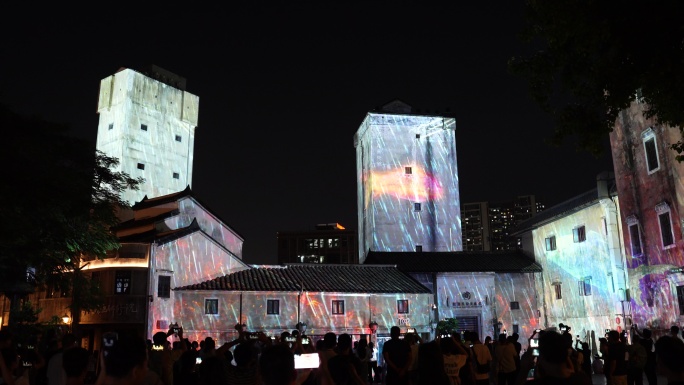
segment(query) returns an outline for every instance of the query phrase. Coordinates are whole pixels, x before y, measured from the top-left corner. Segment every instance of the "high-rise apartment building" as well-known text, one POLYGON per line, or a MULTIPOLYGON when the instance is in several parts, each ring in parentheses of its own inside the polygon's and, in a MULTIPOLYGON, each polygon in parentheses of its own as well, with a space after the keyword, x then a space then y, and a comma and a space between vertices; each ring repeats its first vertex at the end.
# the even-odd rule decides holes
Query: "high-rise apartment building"
POLYGON ((147 74, 123 67, 116 73, 101 80, 97 110, 99 119, 96 148, 109 156, 118 158, 120 162, 116 171, 126 172, 132 177, 143 177, 145 181, 138 191, 128 190, 122 194, 122 198, 132 204, 141 200, 146 196, 150 198, 161 196, 184 190, 188 186, 192 186, 192 178, 195 130, 198 123, 199 97, 185 91, 186 79, 155 66, 151 66, 147 74))
POLYGON ((455 136, 456 121, 453 117, 413 113, 410 106, 398 100, 386 105, 378 111, 368 113, 355 134, 354 141, 357 156, 359 257, 362 264, 368 251, 462 251, 460 203, 455 136))
POLYGON ((534 195, 523 195, 507 201, 493 202, 483 202, 465 203, 462 208, 463 228, 463 250, 468 251, 489 251, 514 250, 521 247, 520 240, 510 235, 514 228, 523 221, 544 210, 544 204, 538 201, 534 195))
POLYGON ((304 231, 281 231, 277 233, 277 240, 278 246, 277 251, 279 264, 294 263, 339 264, 358 264, 358 247, 356 230, 346 228, 338 223, 328 223, 326 224, 317 224, 314 230, 304 231))

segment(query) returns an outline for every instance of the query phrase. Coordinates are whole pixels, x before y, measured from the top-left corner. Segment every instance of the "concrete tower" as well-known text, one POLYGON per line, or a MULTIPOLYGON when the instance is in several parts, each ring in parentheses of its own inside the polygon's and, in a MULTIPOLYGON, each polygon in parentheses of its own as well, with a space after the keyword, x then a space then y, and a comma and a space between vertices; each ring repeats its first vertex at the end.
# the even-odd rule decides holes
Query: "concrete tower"
POLYGON ((381 111, 368 113, 355 135, 354 142, 357 160, 357 190, 359 230, 359 259, 362 264, 368 251, 462 251, 460 203, 455 137, 455 119, 451 117, 412 113, 411 107, 400 101, 394 101, 384 106, 381 111))
POLYGON ((192 184, 192 178, 195 128, 198 122, 199 97, 185 91, 185 79, 153 65, 146 74, 122 67, 117 73, 101 80, 97 112, 99 116, 97 140, 97 149, 120 160, 118 171, 124 171, 132 177, 143 177, 146 182, 140 186, 140 191, 127 191, 121 196, 132 204, 141 200, 145 196, 152 198, 180 191, 192 184))

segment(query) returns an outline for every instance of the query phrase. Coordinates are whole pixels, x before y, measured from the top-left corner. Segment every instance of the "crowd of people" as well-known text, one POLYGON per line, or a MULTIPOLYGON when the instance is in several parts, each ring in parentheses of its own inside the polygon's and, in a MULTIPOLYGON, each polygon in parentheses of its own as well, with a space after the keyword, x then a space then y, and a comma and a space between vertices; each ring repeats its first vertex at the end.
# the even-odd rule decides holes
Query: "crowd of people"
POLYGON ((518 335, 501 334, 494 340, 488 335, 483 343, 477 333, 467 331, 438 335, 432 341, 423 341, 415 332, 402 335, 398 326, 390 328, 390 339, 383 342, 379 350, 363 336, 355 342, 350 334, 327 333, 316 341, 298 330, 275 336, 246 331, 243 325, 236 325, 237 338, 220 346, 210 337, 192 342, 183 336, 182 328, 172 328, 167 332, 158 332, 147 341, 133 334, 105 333, 102 350, 94 355, 78 344, 74 335, 67 333, 48 349, 39 349, 30 342, 21 347, 7 331, 0 331, 0 385, 130 385, 362 385, 377 383, 392 385, 520 385, 556 384, 592 385, 592 374, 603 374, 608 385, 643 385, 645 376, 648 385, 657 385, 658 375, 667 378, 667 385, 684 385, 684 342, 677 327, 673 326, 669 334, 654 340, 650 330, 633 327, 629 334, 611 330, 599 341, 598 353, 593 355, 587 343, 574 338, 568 326, 536 331, 528 339, 529 348, 523 351, 518 335), (301 357, 315 358, 314 364, 298 366, 301 357))

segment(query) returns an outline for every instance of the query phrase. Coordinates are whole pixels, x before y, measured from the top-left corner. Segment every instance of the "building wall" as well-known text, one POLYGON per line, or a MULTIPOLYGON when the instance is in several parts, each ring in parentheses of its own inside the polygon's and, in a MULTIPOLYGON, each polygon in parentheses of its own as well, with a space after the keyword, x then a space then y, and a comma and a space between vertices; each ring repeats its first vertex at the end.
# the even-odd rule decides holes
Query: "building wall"
POLYGON ((359 220, 359 255, 362 264, 368 250, 379 251, 414 251, 419 244, 423 251, 462 251, 459 186, 457 164, 455 134, 455 119, 443 117, 408 115, 385 113, 368 113, 355 136, 355 144, 357 155, 357 193, 359 220), (415 204, 421 204, 420 212, 415 209, 415 204), (409 174, 406 167, 412 168, 409 174))
MULTIPOLYGON (((619 300, 620 289, 625 287, 624 279, 625 271, 619 267, 624 266, 620 247, 613 248, 612 244, 620 242, 618 231, 606 231, 616 225, 616 218, 611 219, 609 207, 597 201, 576 212, 559 218, 532 230, 535 260, 542 266, 543 271, 536 281, 542 327, 558 327, 560 323, 572 326, 573 334, 578 334, 584 339, 593 332, 596 338, 603 336, 605 328, 615 329, 619 326, 624 327, 622 316, 620 325, 615 321, 616 315, 622 313, 619 300), (575 243, 572 230, 579 226, 585 226, 586 241, 575 243), (555 237, 556 250, 547 250, 546 238, 555 237), (590 295, 585 295, 584 280, 588 283, 590 295), (556 298, 556 285, 560 285, 560 299, 556 298)), ((530 245, 526 241, 522 245, 530 245)))
POLYGON ((182 317, 183 308, 174 307, 176 291, 171 291, 170 298, 158 298, 157 291, 160 275, 171 276, 171 289, 201 282, 250 268, 239 259, 228 252, 204 233, 198 231, 170 242, 155 245, 152 254, 149 295, 154 299, 150 307, 148 326, 148 336, 160 330, 157 326, 158 320, 171 322, 182 317))
POLYGON ((641 327, 648 327, 652 329, 667 329, 673 324, 683 324, 682 310, 678 303, 677 286, 684 286, 684 276, 679 271, 672 274, 672 270, 684 266, 684 243, 682 239, 682 207, 684 198, 682 181, 684 166, 675 159, 676 153, 668 147, 682 138, 679 129, 661 125, 642 116, 646 106, 635 102, 621 113, 610 136, 617 187, 620 198, 623 229, 628 229, 630 224, 636 223, 641 233, 641 253, 632 251, 632 238, 629 231, 623 232, 623 240, 629 274, 631 312, 636 323, 641 327), (657 209, 663 202, 670 211, 674 245, 663 247, 657 209), (647 167, 644 137, 649 135, 649 129, 655 139, 659 166, 657 170, 650 172, 647 167))
POLYGON ((378 334, 388 333, 391 326, 398 325, 405 332, 408 327, 413 327, 419 332, 429 331, 429 314, 431 294, 380 294, 305 292, 301 294, 294 292, 248 292, 218 291, 178 291, 176 295, 177 321, 184 329, 186 336, 191 339, 202 339, 208 336, 218 339, 219 343, 228 342, 236 337, 234 326, 241 319, 249 331, 263 331, 269 335, 279 335, 283 332, 295 329, 298 320, 307 324, 306 335, 321 336, 328 332, 356 334, 371 334, 368 325, 372 319, 379 324, 378 334), (214 298, 219 300, 219 315, 204 315, 204 300, 214 298), (280 315, 268 315, 266 309, 268 299, 279 300, 280 315), (332 314, 332 300, 343 300, 345 305, 345 314, 332 314), (409 301, 409 314, 398 314, 397 299, 405 299, 409 301))
POLYGON ((489 206, 487 202, 463 203, 462 214, 462 234, 463 250, 468 251, 491 251, 491 235, 489 219, 489 206))
POLYGON ((122 197, 131 203, 139 201, 146 195, 151 198, 179 191, 192 184, 192 171, 194 147, 194 131, 198 121, 199 97, 170 86, 130 69, 124 69, 100 81, 98 106, 99 119, 97 139, 97 149, 121 161, 116 171, 123 171, 134 177, 142 177, 146 180, 137 191, 127 190, 122 197), (144 164, 145 170, 138 169, 138 163, 144 164), (147 126, 146 132, 140 128, 143 124, 147 126), (174 178, 173 173, 177 173, 179 178, 174 178), (176 140, 177 134, 181 140, 176 140))

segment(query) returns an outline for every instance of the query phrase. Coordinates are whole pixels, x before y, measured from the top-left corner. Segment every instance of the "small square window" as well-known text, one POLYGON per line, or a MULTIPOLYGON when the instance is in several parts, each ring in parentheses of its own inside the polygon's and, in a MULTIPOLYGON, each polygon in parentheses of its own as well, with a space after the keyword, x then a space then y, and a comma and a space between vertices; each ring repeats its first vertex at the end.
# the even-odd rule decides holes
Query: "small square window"
POLYGON ((416 134, 415 137, 416 139, 420 139, 421 135, 420 134, 416 134))
POLYGON ((561 283, 555 283, 553 284, 555 293, 555 298, 558 300, 562 299, 562 292, 561 283))
POLYGON ((408 175, 412 174, 412 167, 410 166, 406 166, 405 169, 405 174, 408 175))
POLYGON ((400 314, 408 314, 409 312, 409 301, 407 300, 397 300, 397 306, 399 315, 400 314))
POLYGON ((556 237, 554 236, 552 236, 545 239, 546 247, 546 251, 551 251, 556 250, 556 237))
POLYGON ((108 130, 113 130, 114 124, 112 123, 111 122, 108 126, 108 130))
POLYGON ((138 163, 137 166, 138 169, 143 170, 145 169, 145 165, 142 163, 138 163))
POLYGON ((279 313, 279 300, 267 300, 267 315, 278 315, 279 313))
POLYGON ((510 309, 513 310, 519 310, 520 308, 519 302, 517 301, 512 301, 514 302, 510 302, 510 309))
POLYGON ((579 296, 591 296, 592 292, 591 283, 591 277, 587 277, 580 280, 579 279, 578 285, 579 296))
POLYGON ((422 252, 423 250, 422 245, 416 245, 415 247, 415 251, 418 252, 422 252))
POLYGON ((344 304, 344 300, 332 300, 332 314, 335 315, 344 315, 345 313, 344 304))
POLYGON ((158 297, 161 298, 170 298, 170 276, 159 276, 158 279, 158 297))
POLYGON ((419 202, 415 202, 414 205, 414 211, 421 211, 421 203, 419 202))
POLYGON ((142 131, 147 131, 148 129, 147 125, 143 124, 142 123, 140 127, 142 131))
POLYGON ((131 274, 131 270, 124 270, 120 271, 116 271, 115 276, 115 294, 120 295, 130 294, 131 274))
POLYGON ((586 241, 586 235, 585 226, 579 226, 581 227, 574 228, 573 231, 573 242, 578 243, 586 241))
POLYGON ((179 135, 175 135, 175 141, 180 142, 182 141, 182 137, 179 135))
POLYGON ((173 178, 175 179, 179 179, 179 173, 174 172, 173 174, 173 178))
POLYGON ((205 314, 208 315, 218 315, 218 299, 205 299, 205 314))

